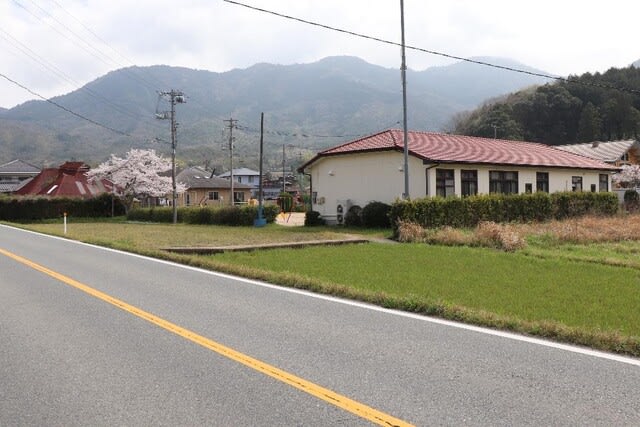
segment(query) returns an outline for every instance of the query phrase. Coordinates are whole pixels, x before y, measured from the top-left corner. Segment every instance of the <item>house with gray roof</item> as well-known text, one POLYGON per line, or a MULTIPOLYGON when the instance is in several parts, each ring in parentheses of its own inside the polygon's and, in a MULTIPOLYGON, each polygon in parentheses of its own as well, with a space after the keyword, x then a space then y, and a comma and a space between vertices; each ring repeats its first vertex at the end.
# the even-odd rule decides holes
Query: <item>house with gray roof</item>
MULTIPOLYGON (((229 205, 231 202, 231 182, 227 179, 218 177, 200 167, 189 167, 179 173, 176 177, 176 181, 185 185, 186 189, 184 193, 179 194, 177 201, 177 206, 205 206, 209 205, 214 206, 229 205)), ((242 183, 234 182, 233 188, 234 196, 233 200, 235 204, 240 204, 247 203, 251 197, 252 186, 242 183)))
POLYGON ((15 191, 31 179, 36 176, 41 172, 41 169, 31 164, 19 159, 17 159, 1 165, 0 166, 0 193, 10 193, 15 191))
POLYGON ((640 142, 632 139, 627 140, 607 141, 597 141, 586 143, 574 144, 555 146, 557 148, 572 153, 595 159, 618 166, 630 164, 640 164, 640 142))

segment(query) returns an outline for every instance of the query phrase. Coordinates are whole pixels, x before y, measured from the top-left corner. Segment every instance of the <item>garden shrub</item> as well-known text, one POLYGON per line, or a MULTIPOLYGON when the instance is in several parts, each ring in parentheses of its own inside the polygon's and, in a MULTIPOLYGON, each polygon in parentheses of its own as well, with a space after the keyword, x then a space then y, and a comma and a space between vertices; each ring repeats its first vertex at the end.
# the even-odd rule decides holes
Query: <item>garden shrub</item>
MULTIPOLYGON (((253 226, 258 214, 258 206, 226 206, 222 207, 180 207, 177 211, 177 221, 190 224, 213 225, 248 226, 253 226)), ((127 220, 170 223, 173 219, 173 209, 170 207, 155 207, 153 208, 140 208, 132 209, 127 216, 127 220)), ((279 212, 279 207, 275 205, 267 205, 263 207, 263 216, 268 223, 273 223, 279 212)))
POLYGON ((304 225, 307 226, 318 226, 326 224, 324 220, 321 216, 320 212, 316 211, 309 211, 307 212, 306 212, 304 225))
MULTIPOLYGON (((26 196, 4 196, 0 198, 0 220, 19 221, 28 221, 48 219, 62 217, 66 212, 69 217, 111 217, 111 194, 103 194, 90 199, 60 197, 26 196)), ((113 206, 115 215, 122 216, 124 212, 122 204, 116 200, 113 206)))
POLYGON ((390 227, 389 213, 391 206, 382 202, 375 201, 368 203, 362 210, 361 215, 363 226, 371 228, 386 228, 390 227))
POLYGON ((625 209, 629 212, 636 212, 640 206, 640 196, 635 189, 626 190, 623 197, 625 209))
POLYGON ((346 226, 359 227, 363 225, 362 220, 362 209, 359 205, 355 205, 350 207, 345 216, 344 221, 346 226))
POLYGON ((425 228, 458 227, 474 227, 484 221, 499 223, 508 222, 536 222, 582 216, 587 214, 602 215, 613 215, 618 212, 619 205, 616 194, 608 192, 565 192, 550 194, 538 192, 531 194, 519 194, 513 195, 497 194, 479 195, 467 197, 434 197, 404 201, 396 201, 391 207, 389 214, 390 222, 394 229, 394 234, 397 238, 398 221, 402 220, 415 223, 425 228))

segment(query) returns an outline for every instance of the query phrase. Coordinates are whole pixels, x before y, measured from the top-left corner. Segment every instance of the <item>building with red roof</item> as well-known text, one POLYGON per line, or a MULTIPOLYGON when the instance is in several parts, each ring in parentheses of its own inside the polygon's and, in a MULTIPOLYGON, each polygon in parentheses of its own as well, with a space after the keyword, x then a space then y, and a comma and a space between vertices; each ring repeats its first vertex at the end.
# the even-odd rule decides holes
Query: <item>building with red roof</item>
POLYGON ((67 162, 56 168, 46 168, 24 185, 17 189, 14 194, 21 195, 35 195, 56 197, 63 197, 90 198, 95 197, 103 193, 112 191, 112 183, 106 179, 88 181, 86 174, 90 168, 82 162, 67 162))
MULTIPOLYGON (((413 199, 429 196, 466 196, 475 194, 574 191, 608 191, 612 188, 610 175, 619 170, 616 166, 595 159, 561 150, 544 144, 427 132, 410 131, 407 136, 409 157, 409 196, 413 199)), ((326 221, 340 223, 350 206, 357 205, 363 207, 372 200, 390 203, 402 196, 404 189, 403 131, 392 129, 355 140, 320 152, 298 169, 311 175, 313 209, 319 211, 326 221)))

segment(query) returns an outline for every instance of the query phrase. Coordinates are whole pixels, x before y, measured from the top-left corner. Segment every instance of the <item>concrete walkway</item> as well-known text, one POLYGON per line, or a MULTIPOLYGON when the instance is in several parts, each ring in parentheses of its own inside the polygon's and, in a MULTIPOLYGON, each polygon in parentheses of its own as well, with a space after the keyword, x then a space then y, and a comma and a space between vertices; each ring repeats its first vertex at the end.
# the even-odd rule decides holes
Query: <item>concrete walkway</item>
POLYGON ((296 242, 269 243, 265 244, 241 245, 209 247, 170 247, 162 248, 162 250, 175 253, 205 255, 228 252, 249 251, 271 249, 290 248, 300 248, 312 246, 329 245, 357 244, 370 242, 370 239, 357 238, 344 238, 346 239, 328 240, 319 240, 296 242))

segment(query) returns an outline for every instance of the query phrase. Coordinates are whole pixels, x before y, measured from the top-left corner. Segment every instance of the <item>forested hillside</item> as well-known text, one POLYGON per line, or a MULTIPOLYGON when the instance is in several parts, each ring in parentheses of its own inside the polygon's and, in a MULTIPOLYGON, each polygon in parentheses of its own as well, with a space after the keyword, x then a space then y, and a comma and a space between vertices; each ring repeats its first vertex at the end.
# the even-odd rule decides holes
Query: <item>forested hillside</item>
POLYGON ((602 140, 613 140, 631 138, 638 138, 640 131, 640 68, 631 67, 620 69, 611 69, 604 73, 587 74, 569 77, 570 83, 563 81, 524 90, 490 102, 471 112, 461 114, 457 116, 452 127, 453 132, 468 135, 530 141, 555 145, 602 140))
MULTIPOLYGON (((315 152, 357 136, 400 124, 402 116, 402 90, 399 71, 374 65, 354 57, 330 57, 314 63, 290 65, 261 64, 222 73, 167 66, 133 67, 114 71, 73 92, 51 99, 56 103, 93 121, 92 123, 44 101, 30 101, 9 110, 0 110, 0 164, 18 158, 39 165, 57 165, 64 161, 74 159, 96 164, 107 159, 111 153, 122 155, 131 148, 154 148, 167 154, 171 145, 154 142, 158 139, 170 140, 169 121, 155 120, 156 107, 165 112, 170 107, 165 99, 158 105, 158 90, 178 89, 184 92, 187 103, 177 106, 178 136, 178 160, 191 164, 208 164, 220 172, 229 168, 228 133, 223 130, 229 118, 237 119, 238 128, 234 131, 236 164, 258 168, 260 113, 265 112, 265 160, 267 167, 282 168, 282 146, 297 148, 288 150, 287 158, 301 161, 315 152)), ((439 130, 458 112, 474 108, 486 99, 546 81, 542 78, 464 62, 420 71, 409 71, 408 120, 412 129, 439 130)), ((497 58, 477 58, 488 62, 540 72, 509 60, 497 58)))

